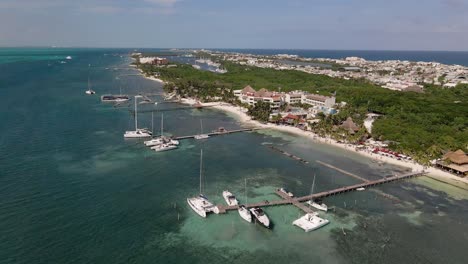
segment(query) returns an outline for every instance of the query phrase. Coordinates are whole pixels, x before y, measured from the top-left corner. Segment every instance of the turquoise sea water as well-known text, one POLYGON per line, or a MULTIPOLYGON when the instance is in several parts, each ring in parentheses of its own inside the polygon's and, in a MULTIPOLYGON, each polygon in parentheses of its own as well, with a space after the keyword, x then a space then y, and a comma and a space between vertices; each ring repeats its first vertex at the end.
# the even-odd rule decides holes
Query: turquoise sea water
MULTIPOLYGON (((203 147, 207 196, 216 203, 222 203, 221 190, 228 189, 245 201, 243 183, 247 179, 248 202, 277 199, 272 191, 282 185, 298 195, 308 194, 316 174, 316 192, 355 183, 355 179, 316 164, 315 160, 324 161, 369 179, 376 179, 394 172, 401 173, 406 169, 388 165, 380 166, 357 155, 290 135, 272 131, 214 137, 204 141, 183 141, 179 150, 163 153, 155 153, 142 146, 141 142, 123 139, 123 132, 133 127, 133 116, 127 107, 116 108, 100 102, 99 96, 85 96, 89 63, 93 88, 99 94, 118 93, 120 85, 130 95, 161 92, 160 84, 135 75, 136 71, 128 67, 130 50, 80 49, 0 50, 0 54, 21 57, 0 63, 0 93, 3 98, 0 111, 0 263, 312 263, 465 263, 468 237, 468 192, 423 178, 385 185, 374 189, 329 198, 324 201, 334 210, 322 216, 332 221, 328 226, 307 234, 291 224, 301 213, 297 208, 286 206, 264 209, 275 225, 272 231, 242 221, 236 212, 201 219, 186 206, 185 198, 198 192, 199 150, 203 147), (304 165, 270 150, 265 144, 271 144, 311 161, 310 165, 304 165), (59 62, 69 55, 74 57, 65 64, 59 62)), ((198 133, 201 118, 206 132, 221 126, 231 129, 241 126, 234 119, 222 112, 207 109, 202 111, 194 110, 164 111, 166 133, 181 135, 198 133)), ((141 105, 140 124, 151 128, 151 114, 142 110, 153 110, 155 105, 141 105)), ((156 109, 176 108, 181 106, 161 103, 156 109)), ((159 129, 160 113, 155 112, 155 130, 159 129)))

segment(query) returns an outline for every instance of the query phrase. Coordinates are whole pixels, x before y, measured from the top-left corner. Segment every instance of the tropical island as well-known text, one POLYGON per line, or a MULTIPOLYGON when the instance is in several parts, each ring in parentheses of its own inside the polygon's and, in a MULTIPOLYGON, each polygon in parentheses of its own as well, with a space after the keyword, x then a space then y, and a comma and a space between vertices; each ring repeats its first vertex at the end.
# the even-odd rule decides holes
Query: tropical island
MULTIPOLYGON (((420 89, 402 91, 384 88, 366 78, 336 78, 325 75, 305 72, 301 70, 263 67, 226 59, 228 55, 199 52, 192 55, 210 62, 215 62, 223 68, 223 73, 204 70, 200 70, 199 66, 158 59, 158 63, 143 63, 139 60, 147 55, 138 54, 134 56, 137 67, 148 77, 157 78, 165 82, 164 89, 168 94, 176 95, 180 98, 193 98, 200 102, 222 102, 243 108, 252 118, 261 122, 290 125, 341 142, 353 144, 357 146, 370 139, 382 148, 378 150, 398 158, 413 159, 422 165, 438 165, 450 169, 451 162, 447 155, 456 150, 466 153, 468 134, 468 102, 462 100, 468 97, 468 84, 461 83, 449 88, 433 83, 418 83, 420 89)), ((464 177, 468 170, 461 164, 455 164, 459 170, 450 171, 464 177)), ((341 70, 336 65, 332 65, 337 71, 341 70)))

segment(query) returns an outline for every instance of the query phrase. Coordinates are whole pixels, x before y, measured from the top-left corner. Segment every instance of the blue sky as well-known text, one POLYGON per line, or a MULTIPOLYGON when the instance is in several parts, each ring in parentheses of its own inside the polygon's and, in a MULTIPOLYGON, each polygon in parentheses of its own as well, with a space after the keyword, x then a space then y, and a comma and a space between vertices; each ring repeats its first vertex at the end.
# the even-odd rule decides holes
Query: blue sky
POLYGON ((125 47, 264 48, 339 49, 410 50, 468 50, 468 0, 303 0, 238 0, 234 1, 222 0, 0 0, 0 46, 51 46, 125 47))

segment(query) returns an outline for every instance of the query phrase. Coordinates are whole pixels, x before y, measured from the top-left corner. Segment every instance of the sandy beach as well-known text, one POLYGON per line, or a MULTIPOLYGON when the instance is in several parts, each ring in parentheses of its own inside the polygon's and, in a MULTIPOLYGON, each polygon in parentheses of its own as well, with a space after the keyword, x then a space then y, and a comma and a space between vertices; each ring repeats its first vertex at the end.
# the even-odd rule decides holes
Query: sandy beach
MULTIPOLYGON (((439 181, 453 185, 468 190, 468 178, 462 178, 436 168, 422 165, 414 161, 399 160, 367 151, 360 150, 356 150, 355 146, 348 144, 339 143, 335 140, 327 137, 325 138, 318 135, 310 131, 305 131, 295 127, 282 125, 277 125, 270 123, 264 124, 252 119, 247 114, 246 109, 226 103, 220 102, 209 102, 207 103, 202 103, 203 106, 230 113, 244 126, 250 126, 265 129, 271 129, 297 135, 308 139, 317 143, 328 144, 340 148, 344 150, 353 152, 371 159, 386 163, 409 168, 413 171, 424 171, 429 172, 427 176, 439 181)), ((188 98, 183 98, 180 103, 192 105, 197 103, 196 99, 188 98)), ((160 83, 167 83, 162 80, 154 77, 145 77, 147 78, 160 83)))

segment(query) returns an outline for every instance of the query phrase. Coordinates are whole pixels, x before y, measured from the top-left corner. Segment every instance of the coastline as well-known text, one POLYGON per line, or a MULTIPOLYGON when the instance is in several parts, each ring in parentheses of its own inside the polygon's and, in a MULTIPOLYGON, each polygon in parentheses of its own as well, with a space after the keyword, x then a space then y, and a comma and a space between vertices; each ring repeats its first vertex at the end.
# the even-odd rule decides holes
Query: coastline
MULTIPOLYGON (((258 128, 275 130, 297 135, 307 139, 316 143, 327 144, 339 148, 346 151, 350 151, 373 160, 377 160, 386 163, 408 168, 414 171, 420 171, 424 170, 429 173, 426 176, 440 182, 447 184, 466 190, 468 190, 468 178, 462 178, 436 168, 422 165, 414 161, 408 161, 398 160, 373 153, 365 151, 356 150, 353 145, 339 143, 335 140, 328 137, 324 138, 310 131, 305 131, 298 128, 289 126, 277 125, 270 123, 264 124, 252 119, 247 115, 245 111, 240 108, 224 102, 210 102, 206 103, 201 103, 202 106, 208 106, 214 109, 232 114, 242 125, 249 126, 253 126, 258 128)), ((191 99, 182 99, 180 103, 192 105, 198 102, 194 99, 190 98, 191 99)), ((146 78, 163 84, 168 83, 160 79, 153 77, 148 77, 143 74, 142 75, 146 78)))

